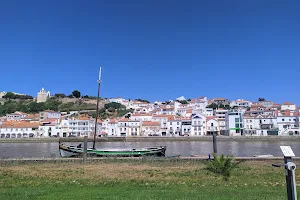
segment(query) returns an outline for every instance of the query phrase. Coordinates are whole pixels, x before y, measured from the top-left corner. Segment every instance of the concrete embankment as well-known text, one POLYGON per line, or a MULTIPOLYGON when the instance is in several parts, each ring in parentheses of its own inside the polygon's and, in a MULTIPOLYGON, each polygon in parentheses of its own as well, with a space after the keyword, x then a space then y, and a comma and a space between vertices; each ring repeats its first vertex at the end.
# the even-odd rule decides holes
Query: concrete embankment
MULTIPOLYGON (((118 142, 122 141, 127 142, 157 142, 162 141, 160 142, 174 141, 178 142, 183 141, 211 141, 213 136, 204 136, 202 137, 105 137, 97 138, 95 142, 118 142)), ((290 136, 233 136, 218 136, 217 139, 219 141, 300 141, 300 137, 290 136)), ((68 138, 1 138, 0 143, 33 143, 38 142, 42 143, 49 142, 49 143, 54 142, 83 142, 83 138, 72 138, 66 137, 68 138)), ((89 138, 88 141, 91 142, 93 141, 93 138, 89 138)))
MULTIPOLYGON (((176 160, 181 161, 179 160, 201 161, 208 160, 208 156, 195 156, 185 157, 177 156, 174 156, 170 157, 112 157, 99 157, 87 158, 87 162, 91 163, 92 162, 97 162, 106 161, 110 162, 131 161, 139 161, 144 162, 142 161, 148 162, 155 161, 172 161, 176 160)), ((0 159, 0 165, 7 164, 11 164, 32 163, 69 163, 67 162, 81 163, 83 162, 83 158, 10 158, 8 159, 0 159)), ((282 163, 283 161, 283 157, 234 157, 235 160, 240 161, 274 161, 274 163, 282 163)), ((300 160, 300 157, 295 157, 292 159, 296 161, 296 162, 300 160)))

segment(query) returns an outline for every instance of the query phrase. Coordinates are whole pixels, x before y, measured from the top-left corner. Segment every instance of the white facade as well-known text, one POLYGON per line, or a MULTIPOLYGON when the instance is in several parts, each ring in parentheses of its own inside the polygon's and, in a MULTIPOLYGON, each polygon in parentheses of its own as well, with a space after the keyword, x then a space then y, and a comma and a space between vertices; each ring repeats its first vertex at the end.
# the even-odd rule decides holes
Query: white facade
POLYGON ((192 124, 192 120, 190 119, 182 119, 181 134, 183 136, 190 136, 191 134, 192 124))
POLYGON ((118 125, 118 129, 119 133, 118 136, 122 136, 126 137, 131 136, 140 136, 141 134, 141 121, 127 120, 122 120, 117 123, 118 125))
POLYGON ((152 121, 152 114, 139 114, 135 113, 131 115, 130 120, 141 121, 152 121))
POLYGON ((46 102, 47 100, 50 96, 50 92, 48 91, 47 93, 43 87, 37 94, 37 103, 46 102))
POLYGON ((108 122, 107 127, 108 133, 107 135, 111 137, 120 136, 119 134, 117 122, 108 122))
POLYGON ((18 112, 14 112, 16 113, 7 114, 6 117, 7 121, 19 121, 23 119, 27 116, 29 115, 26 113, 18 112))
POLYGON ((213 116, 214 114, 213 109, 211 108, 206 108, 205 111, 205 116, 209 117, 207 116, 213 116))
POLYGON ((215 131, 218 135, 219 133, 219 123, 218 119, 214 117, 215 118, 209 117, 206 122, 207 135, 212 135, 215 131))
POLYGON ((194 114, 192 117, 191 122, 191 136, 202 136, 206 135, 206 117, 203 115, 198 114, 194 114))
POLYGON ((288 102, 286 102, 282 105, 281 106, 281 110, 290 110, 295 111, 296 109, 296 105, 288 102))
POLYGON ((36 137, 40 136, 39 127, 39 123, 21 122, 19 123, 6 123, 1 125, 0 128, 0 137, 3 138, 21 138, 36 137))
POLYGON ((255 117, 246 116, 245 115, 243 120, 244 124, 244 133, 245 135, 258 136, 262 136, 273 135, 269 133, 271 132, 277 132, 276 130, 278 126, 277 125, 277 121, 275 117, 271 115, 267 116, 259 115, 255 117))
POLYGON ((228 111, 229 110, 221 109, 217 109, 215 112, 215 116, 220 119, 225 119, 226 115, 226 114, 228 111))
MULTIPOLYGON (((62 120, 62 123, 66 125, 67 126, 67 130, 66 134, 62 133, 61 135, 60 133, 60 137, 64 137, 73 136, 80 137, 87 136, 91 137, 94 135, 95 131, 95 120, 89 119, 82 119, 84 120, 78 119, 74 119, 72 120, 62 120)), ((101 124, 98 124, 97 131, 97 136, 100 136, 101 134, 101 124)))
POLYGON ((225 121, 226 125, 226 130, 230 136, 239 136, 243 134, 243 122, 242 113, 243 112, 235 110, 237 111, 229 111, 226 115, 225 121))
POLYGON ((251 107, 252 103, 251 101, 247 101, 243 99, 238 99, 236 100, 231 102, 230 105, 232 107, 242 107, 246 108, 251 107))
POLYGON ((180 136, 181 134, 181 120, 179 119, 171 119, 173 120, 168 120, 167 122, 167 126, 168 134, 171 136, 180 136))

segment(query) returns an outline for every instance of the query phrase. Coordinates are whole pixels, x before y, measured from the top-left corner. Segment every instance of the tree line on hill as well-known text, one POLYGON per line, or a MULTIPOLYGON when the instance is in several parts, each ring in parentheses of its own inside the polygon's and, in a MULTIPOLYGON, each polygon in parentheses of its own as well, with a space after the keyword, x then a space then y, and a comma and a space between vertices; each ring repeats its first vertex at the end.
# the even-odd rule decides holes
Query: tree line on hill
MULTIPOLYGON (((104 107, 99 110, 99 118, 103 120, 109 118, 121 117, 124 116, 128 118, 130 116, 126 115, 126 114, 135 112, 134 111, 134 109, 127 109, 126 106, 123 105, 119 103, 115 102, 111 102, 104 105, 104 107)), ((92 116, 95 117, 95 114, 92 116)))
POLYGON ((12 92, 8 92, 2 97, 5 99, 19 99, 24 100, 29 99, 33 99, 33 97, 29 95, 22 95, 16 94, 12 92))
POLYGON ((97 105, 93 104, 89 104, 81 102, 82 101, 64 103, 55 97, 51 97, 45 102, 38 103, 34 101, 22 100, 16 101, 12 100, 8 100, 2 105, 0 105, 0 116, 4 116, 4 115, 18 111, 24 112, 27 113, 37 113, 46 110, 53 110, 55 111, 66 112, 84 110, 95 110, 97 105))

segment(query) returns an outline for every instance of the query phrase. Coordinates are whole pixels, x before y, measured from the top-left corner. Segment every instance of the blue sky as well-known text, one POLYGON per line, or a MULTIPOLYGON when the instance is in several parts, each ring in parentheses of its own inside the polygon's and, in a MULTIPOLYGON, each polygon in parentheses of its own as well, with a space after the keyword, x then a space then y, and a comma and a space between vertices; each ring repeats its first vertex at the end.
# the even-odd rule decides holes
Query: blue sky
POLYGON ((113 0, 107 1, 101 0, 27 1, 10 1, 0 2, 0 90, 13 91, 35 95, 42 86, 54 93, 70 93, 76 88, 84 94, 97 96, 97 75, 99 66, 103 66, 103 82, 101 88, 101 96, 108 97, 142 98, 150 100, 170 100, 182 95, 188 98, 201 96, 216 97, 226 97, 230 99, 243 98, 255 101, 260 96, 279 103, 289 101, 300 104, 299 94, 300 50, 300 1, 268 1, 254 0, 250 1, 230 0, 226 1, 192 0, 181 1, 173 0, 113 0))

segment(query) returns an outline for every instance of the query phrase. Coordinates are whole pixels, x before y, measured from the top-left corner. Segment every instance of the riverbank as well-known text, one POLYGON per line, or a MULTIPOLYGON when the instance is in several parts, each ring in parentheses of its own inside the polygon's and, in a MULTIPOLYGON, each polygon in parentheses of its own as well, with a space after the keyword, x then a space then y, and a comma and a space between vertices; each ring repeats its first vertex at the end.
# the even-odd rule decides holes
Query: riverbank
MULTIPOLYGON (((94 161, 87 164, 68 162, 70 163, 36 163, 24 164, 8 163, 0 167, 0 199, 61 199, 218 199, 222 200, 243 199, 268 199, 277 200, 286 199, 285 178, 283 168, 275 168, 271 166, 274 161, 246 161, 240 164, 239 168, 233 171, 232 178, 228 181, 224 181, 222 177, 213 174, 205 169, 204 161, 194 160, 157 160, 104 160, 94 161)), ((300 176, 296 173, 296 180, 299 180, 300 176)))
MULTIPOLYGON (((211 141, 213 136, 204 136, 202 137, 106 137, 96 138, 96 142, 125 142, 123 141, 130 142, 169 142, 174 141, 178 142, 183 141, 211 141)), ((300 136, 233 136, 218 136, 216 140, 223 141, 300 141, 300 136)), ((50 142, 60 142, 58 141, 65 142, 83 142, 84 139, 82 137, 76 138, 71 138, 67 137, 65 138, 1 138, 0 143, 36 143, 43 142, 41 143, 50 142)), ((88 138, 88 142, 93 142, 93 138, 88 138)))

